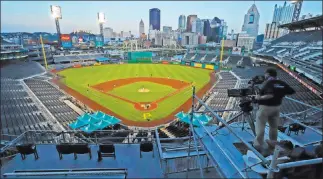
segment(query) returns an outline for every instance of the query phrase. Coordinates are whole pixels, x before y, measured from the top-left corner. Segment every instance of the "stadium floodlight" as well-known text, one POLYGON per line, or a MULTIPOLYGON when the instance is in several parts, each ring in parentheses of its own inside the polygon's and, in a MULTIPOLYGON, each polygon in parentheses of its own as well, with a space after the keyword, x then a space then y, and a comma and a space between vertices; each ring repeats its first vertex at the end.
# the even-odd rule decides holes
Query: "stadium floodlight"
POLYGON ((60 6, 52 5, 50 6, 51 12, 51 16, 52 14, 53 18, 58 19, 62 19, 61 7, 60 6))
POLYGON ((105 14, 103 12, 99 12, 98 15, 98 19, 99 23, 104 23, 105 21, 105 14))

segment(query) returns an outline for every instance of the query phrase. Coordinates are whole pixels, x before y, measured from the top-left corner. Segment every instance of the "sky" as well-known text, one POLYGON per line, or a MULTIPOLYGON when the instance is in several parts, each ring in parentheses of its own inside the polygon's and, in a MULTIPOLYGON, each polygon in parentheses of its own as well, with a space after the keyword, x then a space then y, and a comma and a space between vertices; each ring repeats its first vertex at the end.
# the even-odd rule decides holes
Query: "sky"
MULTIPOLYGON (((145 32, 148 33, 149 23, 149 9, 158 7, 161 11, 161 26, 172 26, 174 30, 178 28, 178 17, 182 14, 187 16, 191 14, 195 14, 202 19, 211 19, 215 17, 226 20, 228 27, 228 33, 232 29, 236 32, 240 32, 243 22, 244 16, 254 1, 175 1, 134 1, 136 2, 123 1, 69 1, 1 1, 1 32, 46 32, 55 33, 56 29, 54 20, 50 14, 50 5, 59 5, 62 9, 62 18, 60 22, 61 33, 69 33, 75 30, 89 30, 95 33, 99 33, 99 26, 97 20, 97 12, 105 12, 106 21, 103 27, 111 27, 115 32, 126 31, 130 31, 136 35, 139 33, 139 23, 142 18, 145 25, 145 32)), ((265 24, 272 22, 273 13, 275 4, 283 5, 285 1, 255 1, 256 5, 260 14, 259 27, 259 34, 264 33, 265 29, 265 24)), ((304 1, 302 8, 301 15, 310 13, 314 15, 322 14, 322 1, 304 1)))

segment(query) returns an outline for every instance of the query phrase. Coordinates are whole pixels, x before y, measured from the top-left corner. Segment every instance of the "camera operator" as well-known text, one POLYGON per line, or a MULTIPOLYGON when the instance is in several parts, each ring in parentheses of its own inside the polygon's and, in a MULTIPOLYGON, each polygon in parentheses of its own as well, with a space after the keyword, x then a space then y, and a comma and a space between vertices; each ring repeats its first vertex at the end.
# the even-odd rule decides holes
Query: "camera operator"
POLYGON ((267 121, 269 124, 269 140, 277 141, 278 130, 278 126, 280 111, 280 106, 285 95, 290 95, 295 93, 294 89, 291 88, 288 84, 283 81, 276 79, 277 75, 277 71, 272 68, 268 68, 265 73, 265 81, 263 85, 260 90, 260 94, 255 96, 255 102, 259 103, 259 108, 257 112, 256 119, 256 128, 255 126, 256 133, 256 137, 253 144, 256 149, 262 153, 267 153, 268 146, 266 142, 264 142, 264 135, 266 123, 267 121))

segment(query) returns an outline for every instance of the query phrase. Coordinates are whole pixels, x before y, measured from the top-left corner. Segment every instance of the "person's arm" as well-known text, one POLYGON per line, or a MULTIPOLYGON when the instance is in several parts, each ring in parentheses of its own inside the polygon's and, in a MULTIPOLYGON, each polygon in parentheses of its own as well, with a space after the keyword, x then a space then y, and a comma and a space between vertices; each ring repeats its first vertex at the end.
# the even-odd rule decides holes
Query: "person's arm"
POLYGON ((257 95, 255 99, 258 100, 267 100, 272 98, 275 96, 272 94, 268 94, 264 95, 261 95, 263 96, 257 95))
POLYGON ((259 101, 260 100, 266 100, 270 99, 274 97, 273 92, 273 90, 270 84, 271 83, 266 82, 268 83, 265 83, 263 87, 262 87, 260 91, 260 95, 258 95, 254 98, 259 101))
POLYGON ((291 95, 295 93, 296 91, 290 86, 288 84, 284 82, 285 84, 285 94, 287 95, 291 95))

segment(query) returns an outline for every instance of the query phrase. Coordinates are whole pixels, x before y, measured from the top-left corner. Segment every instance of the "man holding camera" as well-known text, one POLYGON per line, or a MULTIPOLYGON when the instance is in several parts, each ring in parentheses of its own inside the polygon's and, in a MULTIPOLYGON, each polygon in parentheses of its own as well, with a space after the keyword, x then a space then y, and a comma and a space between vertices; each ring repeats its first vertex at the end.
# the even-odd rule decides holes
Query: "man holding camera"
POLYGON ((265 82, 260 90, 260 94, 255 97, 255 101, 259 104, 259 108, 256 115, 256 128, 255 126, 256 133, 256 137, 253 144, 255 148, 263 154, 268 154, 268 144, 264 140, 264 136, 265 128, 267 121, 269 124, 269 139, 273 141, 277 141, 278 130, 278 126, 280 113, 280 106, 285 95, 290 95, 295 93, 294 89, 293 89, 286 83, 282 81, 277 79, 277 71, 272 68, 268 68, 265 73, 265 82))

